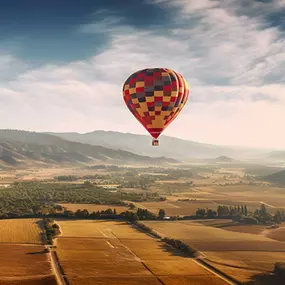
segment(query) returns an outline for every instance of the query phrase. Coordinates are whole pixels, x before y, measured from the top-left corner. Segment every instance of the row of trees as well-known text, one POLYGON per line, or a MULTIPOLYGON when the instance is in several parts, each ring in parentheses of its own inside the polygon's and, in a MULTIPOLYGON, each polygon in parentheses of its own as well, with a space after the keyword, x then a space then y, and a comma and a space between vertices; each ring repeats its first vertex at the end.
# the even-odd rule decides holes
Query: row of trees
POLYGON ((60 229, 59 225, 55 223, 55 221, 49 218, 45 218, 44 220, 43 218, 44 227, 47 241, 49 244, 53 244, 52 239, 58 235, 60 234, 60 229))
POLYGON ((238 215, 242 215, 247 216, 248 214, 247 206, 246 205, 242 205, 234 206, 235 207, 229 206, 219 205, 216 211, 211 209, 204 209, 199 208, 196 212, 196 216, 202 217, 206 217, 211 218, 218 216, 219 217, 232 217, 238 215))
POLYGON ((257 209, 253 212, 248 212, 247 205, 242 205, 231 207, 232 206, 218 205, 217 210, 207 209, 203 209, 199 208, 196 212, 196 217, 207 218, 213 218, 217 217, 226 218, 231 218, 235 221, 250 224, 279 224, 283 221, 285 221, 285 212, 278 211, 274 214, 269 213, 265 205, 266 204, 261 204, 260 209, 257 209))

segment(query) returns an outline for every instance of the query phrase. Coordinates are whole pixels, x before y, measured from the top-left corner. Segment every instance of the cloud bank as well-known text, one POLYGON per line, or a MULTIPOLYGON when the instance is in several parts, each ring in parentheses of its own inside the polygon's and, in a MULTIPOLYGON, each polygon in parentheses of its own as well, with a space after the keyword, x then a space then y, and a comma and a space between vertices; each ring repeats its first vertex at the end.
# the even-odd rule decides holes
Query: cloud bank
POLYGON ((121 89, 125 79, 133 72, 139 69, 158 66, 172 68, 183 74, 189 83, 191 91, 189 101, 177 119, 165 130, 164 134, 197 141, 228 145, 238 145, 285 148, 285 134, 282 127, 285 120, 285 48, 284 31, 278 26, 267 25, 265 14, 284 8, 284 1, 276 1, 269 7, 267 3, 256 3, 250 9, 244 10, 244 1, 232 0, 222 5, 220 1, 197 0, 151 0, 148 5, 158 5, 167 11, 172 11, 167 28, 140 29, 125 24, 121 17, 110 16, 105 10, 105 19, 78 27, 77 33, 87 33, 92 37, 102 33, 108 37, 108 47, 86 60, 70 62, 69 64, 46 64, 35 68, 23 59, 16 58, 12 55, 0 51, 0 128, 8 128, 41 131, 68 131, 85 132, 100 129, 146 134, 145 130, 134 118, 123 103, 121 89))

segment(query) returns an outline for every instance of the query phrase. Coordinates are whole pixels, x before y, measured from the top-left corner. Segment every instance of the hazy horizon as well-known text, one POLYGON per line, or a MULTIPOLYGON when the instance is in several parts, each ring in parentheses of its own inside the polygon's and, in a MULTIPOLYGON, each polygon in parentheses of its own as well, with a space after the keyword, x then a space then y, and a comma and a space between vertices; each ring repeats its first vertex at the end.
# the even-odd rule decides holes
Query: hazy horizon
MULTIPOLYGON (((136 135, 141 136, 148 137, 150 142, 152 140, 148 133, 140 133, 119 131, 111 130, 112 129, 106 130, 100 129, 88 131, 86 132, 79 132, 73 131, 69 132, 65 131, 58 131, 56 132, 48 130, 40 131, 31 130, 23 129, 0 129, 0 130, 23 131, 41 133, 55 134, 72 133, 83 135, 96 132, 108 132, 119 133, 125 135, 136 135)), ((163 137, 167 137, 171 138, 180 139, 186 141, 208 145, 237 148, 252 149, 269 150, 267 151, 274 150, 285 150, 285 148, 266 147, 250 146, 243 145, 229 144, 218 144, 210 143, 206 141, 195 141, 190 139, 186 139, 181 137, 169 135, 163 133, 160 137, 161 140, 163 140, 163 137)))
POLYGON ((0 6, 0 16, 2 23, 0 30, 0 129, 17 129, 41 132, 73 132, 84 133, 96 130, 107 130, 148 135, 147 131, 136 121, 123 102, 121 90, 125 80, 132 72, 149 67, 163 67, 172 68, 183 74, 190 86, 189 101, 178 117, 165 131, 162 135, 215 145, 272 148, 285 148, 285 134, 282 130, 282 124, 285 120, 285 1, 230 0, 225 2, 205 0, 143 0, 126 0, 122 2, 113 0, 80 2, 61 0, 42 3, 32 0, 2 0, 0 6))

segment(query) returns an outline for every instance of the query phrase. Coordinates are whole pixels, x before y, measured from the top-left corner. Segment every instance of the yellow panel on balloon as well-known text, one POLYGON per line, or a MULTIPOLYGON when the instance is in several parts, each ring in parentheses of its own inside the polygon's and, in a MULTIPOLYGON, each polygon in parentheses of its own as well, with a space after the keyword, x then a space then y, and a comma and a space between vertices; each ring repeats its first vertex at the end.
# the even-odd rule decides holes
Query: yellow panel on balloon
POLYGON ((136 82, 136 87, 144 87, 145 86, 144 82, 140 81, 138 82, 136 82))
POLYGON ((154 91, 154 96, 157 97, 162 97, 164 94, 164 92, 160 90, 158 91, 154 91))
POLYGON ((154 102, 154 97, 153 96, 151 97, 144 97, 146 98, 146 102, 154 102))

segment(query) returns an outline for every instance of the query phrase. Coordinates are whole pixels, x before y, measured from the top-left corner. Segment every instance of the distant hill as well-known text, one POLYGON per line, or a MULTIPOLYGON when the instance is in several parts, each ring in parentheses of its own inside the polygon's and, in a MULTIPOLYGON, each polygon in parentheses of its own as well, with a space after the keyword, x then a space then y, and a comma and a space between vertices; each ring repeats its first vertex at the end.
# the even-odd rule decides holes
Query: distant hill
POLYGON ((212 161, 219 163, 230 163, 235 161, 235 160, 229 157, 225 156, 221 156, 216 158, 212 161))
POLYGON ((36 164, 47 165, 53 164, 57 165, 62 164, 66 165, 75 164, 96 164, 100 163, 117 164, 148 164, 177 163, 177 160, 169 159, 164 157, 154 158, 147 156, 138 155, 131 152, 120 150, 109 149, 105 147, 85 144, 83 143, 68 141, 54 135, 40 133, 14 130, 0 130, 0 165, 4 166, 9 165, 13 166, 20 165, 36 164))
POLYGON ((181 160, 194 159, 213 159, 220 156, 226 156, 233 157, 238 159, 254 157, 258 157, 262 153, 267 153, 258 150, 239 148, 234 148, 201 143, 165 136, 160 136, 160 143, 159 147, 153 147, 151 144, 151 137, 146 135, 141 135, 109 131, 98 131, 83 134, 75 133, 48 133, 54 135, 55 135, 68 140, 102 146, 114 149, 121 149, 143 155, 148 155, 157 157, 162 156, 170 157, 181 160))
POLYGON ((285 185, 285 170, 283 170, 278 172, 277 172, 270 175, 265 176, 264 175, 262 180, 264 180, 272 183, 277 184, 285 185))

